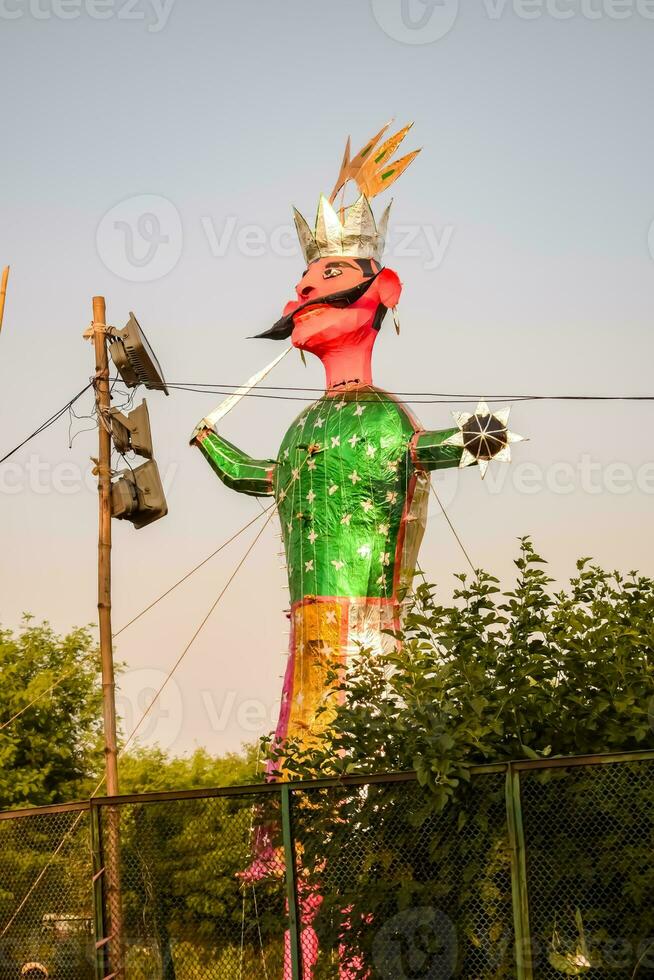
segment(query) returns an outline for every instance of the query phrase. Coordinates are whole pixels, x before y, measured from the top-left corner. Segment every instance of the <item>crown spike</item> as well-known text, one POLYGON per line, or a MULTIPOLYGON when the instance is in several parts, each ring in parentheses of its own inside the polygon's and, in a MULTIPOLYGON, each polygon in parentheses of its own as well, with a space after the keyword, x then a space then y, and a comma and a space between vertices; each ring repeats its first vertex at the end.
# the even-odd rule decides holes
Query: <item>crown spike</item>
POLYGON ((331 204, 325 196, 321 195, 318 208, 316 220, 315 238, 323 254, 322 244, 326 244, 327 254, 339 254, 343 246, 343 227, 339 218, 331 204))
POLYGON ((343 247, 351 254, 373 258, 377 251, 378 233, 373 213, 368 199, 362 194, 352 206, 346 210, 343 228, 343 247))
POLYGON ((320 251, 314 234, 306 220, 298 210, 294 207, 293 211, 295 224, 298 236, 305 261, 309 264, 316 259, 320 257, 320 251))
POLYGON ((386 242, 390 213, 393 202, 393 200, 391 200, 385 209, 379 222, 377 234, 379 255, 383 254, 386 242))

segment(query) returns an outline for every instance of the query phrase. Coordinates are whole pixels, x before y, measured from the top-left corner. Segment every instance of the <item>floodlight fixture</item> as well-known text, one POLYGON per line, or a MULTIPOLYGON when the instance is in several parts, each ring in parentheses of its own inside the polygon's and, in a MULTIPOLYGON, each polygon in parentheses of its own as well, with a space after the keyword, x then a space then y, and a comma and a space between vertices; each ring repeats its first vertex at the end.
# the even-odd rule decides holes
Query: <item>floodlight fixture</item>
POLYGON ((131 450, 138 455, 149 459, 153 458, 153 447, 148 408, 144 399, 142 404, 125 415, 117 409, 111 409, 111 421, 113 440, 116 449, 123 455, 131 450))
POLYGON ((165 516, 168 510, 163 487, 156 462, 149 460, 136 468, 122 471, 112 484, 111 493, 112 518, 130 521, 137 530, 144 527, 165 516))
POLYGON ((109 351, 114 364, 126 386, 130 388, 143 384, 147 389, 160 390, 169 395, 160 365, 147 339, 134 314, 131 311, 129 321, 123 329, 113 331, 109 351))

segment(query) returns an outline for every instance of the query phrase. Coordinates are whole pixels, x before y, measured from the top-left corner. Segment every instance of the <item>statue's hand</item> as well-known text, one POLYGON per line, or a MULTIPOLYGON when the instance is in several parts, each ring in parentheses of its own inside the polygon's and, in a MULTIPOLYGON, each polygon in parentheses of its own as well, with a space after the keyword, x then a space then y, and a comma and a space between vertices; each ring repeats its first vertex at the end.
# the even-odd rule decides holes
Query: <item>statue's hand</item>
POLYGON ((511 458, 510 445, 515 442, 523 441, 524 437, 509 431, 508 426, 509 408, 492 412, 482 400, 474 413, 453 413, 459 430, 446 440, 444 444, 460 447, 462 451, 459 467, 478 464, 483 478, 490 461, 495 460, 508 462, 511 458))

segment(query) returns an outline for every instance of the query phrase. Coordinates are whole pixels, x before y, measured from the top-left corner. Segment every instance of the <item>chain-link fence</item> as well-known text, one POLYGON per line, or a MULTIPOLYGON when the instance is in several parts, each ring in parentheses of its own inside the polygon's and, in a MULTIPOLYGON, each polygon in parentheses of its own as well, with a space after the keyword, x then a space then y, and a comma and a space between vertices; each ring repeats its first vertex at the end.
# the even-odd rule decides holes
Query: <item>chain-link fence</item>
POLYGON ((0 980, 18 980, 26 963, 40 964, 52 980, 88 980, 118 976, 126 980, 416 980, 523 978, 654 978, 654 754, 650 753, 504 764, 478 769, 457 802, 438 814, 412 774, 146 795, 0 814, 0 980))

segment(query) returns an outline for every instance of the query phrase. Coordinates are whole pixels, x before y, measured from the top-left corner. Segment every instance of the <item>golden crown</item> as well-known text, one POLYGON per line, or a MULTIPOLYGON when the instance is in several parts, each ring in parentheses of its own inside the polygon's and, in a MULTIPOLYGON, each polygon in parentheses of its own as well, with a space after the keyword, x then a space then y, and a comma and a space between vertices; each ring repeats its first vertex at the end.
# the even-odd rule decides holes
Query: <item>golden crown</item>
POLYGON ((416 150, 392 162, 391 158, 413 124, 404 127, 379 146, 379 142, 390 126, 390 121, 351 159, 351 142, 348 138, 338 178, 329 200, 321 194, 314 230, 294 207, 295 224, 305 259, 308 264, 319 258, 329 256, 348 256, 373 259, 379 262, 384 249, 391 203, 386 208, 378 225, 375 220, 370 203, 371 199, 391 185, 403 173, 420 151, 416 150), (353 205, 335 210, 334 203, 339 192, 343 191, 348 181, 355 181, 361 194, 353 205))

